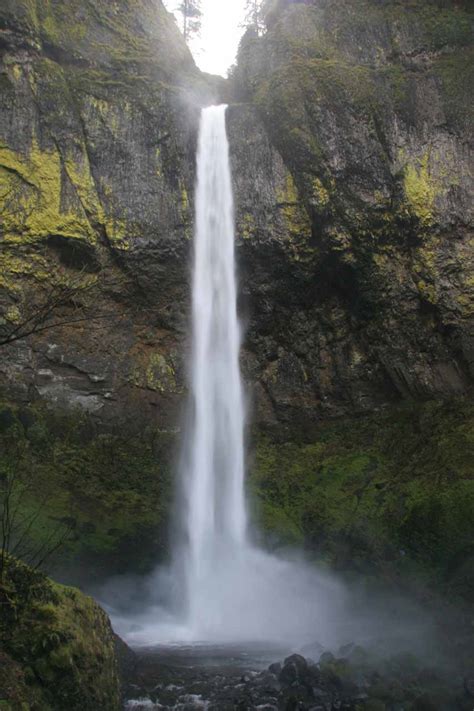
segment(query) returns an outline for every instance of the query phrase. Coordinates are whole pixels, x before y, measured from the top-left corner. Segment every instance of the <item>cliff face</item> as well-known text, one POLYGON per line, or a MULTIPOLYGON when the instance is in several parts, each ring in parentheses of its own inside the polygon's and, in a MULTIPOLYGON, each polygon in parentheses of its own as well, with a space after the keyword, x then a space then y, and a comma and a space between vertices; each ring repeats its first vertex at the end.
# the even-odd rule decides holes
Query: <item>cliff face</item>
MULTIPOLYGON (((454 4, 349 1, 336 4, 321 0, 309 3, 278 3, 268 17, 269 29, 263 38, 244 37, 234 81, 241 103, 229 108, 229 130, 234 166, 242 288, 242 314, 248 325, 244 366, 254 397, 257 421, 287 428, 336 415, 364 412, 405 397, 420 399, 466 394, 472 380, 473 357, 472 206, 469 197, 471 46, 472 13, 454 4)), ((200 75, 172 20, 160 3, 62 3, 25 1, 6 3, 0 14, 3 55, 1 123, 2 236, 2 296, 7 321, 18 322, 53 280, 98 281, 96 317, 2 349, 0 369, 20 398, 36 393, 57 403, 74 403, 107 419, 136 401, 138 411, 149 404, 162 427, 174 424, 184 385, 183 360, 189 295, 187 264, 192 227, 192 201, 198 106, 211 98, 212 86, 200 75)))
POLYGON ((107 419, 129 400, 159 405, 165 396, 166 419, 181 388, 177 381, 178 358, 175 333, 183 329, 187 288, 185 266, 191 232, 190 193, 193 187, 195 127, 199 110, 191 91, 207 91, 171 16, 157 2, 60 2, 16 0, 2 5, 0 16, 1 64, 0 155, 2 251, 1 256, 2 311, 8 324, 21 323, 48 302, 51 287, 74 282, 76 289, 69 302, 60 298, 57 321, 72 325, 43 332, 38 337, 2 348, 0 371, 22 400, 39 395, 58 404, 78 405, 107 419), (89 294, 95 303, 83 303, 89 294))
POLYGON ((474 364, 472 204, 469 200, 472 66, 472 12, 465 3, 306 0, 273 3, 264 36, 245 35, 233 78, 227 87, 199 73, 173 21, 159 1, 7 0, 0 9, 0 105, 1 333, 11 332, 59 295, 53 317, 60 324, 0 347, 2 467, 19 460, 24 470, 37 472, 36 489, 49 491, 49 502, 38 518, 37 535, 47 537, 51 522, 65 517, 74 524, 73 561, 85 553, 113 569, 150 566, 166 547, 163 533, 170 508, 172 444, 184 396, 195 153, 199 107, 223 92, 233 97, 227 117, 235 186, 242 319, 247 333, 241 361, 252 401, 252 420, 269 438, 256 437, 251 482, 264 528, 279 541, 315 544, 347 559, 359 545, 361 558, 383 561, 389 546, 393 560, 421 560, 445 574, 449 564, 472 584, 474 494, 467 461, 472 451, 472 412, 469 406, 422 405, 426 400, 461 398, 471 391, 474 364), (411 445, 403 467, 398 442, 411 445))
POLYGON ((423 577, 469 599, 474 581, 472 443, 472 407, 462 399, 472 390, 474 305, 472 217, 472 110, 468 99, 473 87, 472 37, 473 14, 466 3, 305 0, 300 2, 273 2, 267 17, 268 30, 261 38, 248 31, 242 42, 234 83, 246 109, 235 109, 245 127, 229 114, 234 157, 245 312, 249 313, 245 366, 255 389, 259 422, 266 425, 267 437, 256 436, 250 479, 261 525, 271 539, 308 546, 342 567, 353 567, 423 577), (249 104, 264 128, 251 127, 249 104))
POLYGON ((160 529, 169 500, 167 471, 169 430, 176 426, 183 390, 182 361, 186 331, 188 292, 188 252, 191 241, 196 131, 200 105, 213 91, 198 71, 171 15, 155 0, 88 1, 8 0, 0 8, 0 242, 0 338, 32 324, 36 333, 0 347, 1 437, 0 468, 3 476, 13 471, 27 477, 28 496, 23 505, 37 509, 34 537, 46 541, 61 519, 73 522, 69 546, 76 562, 85 550, 103 570, 156 560, 164 540, 160 529))
MULTIPOLYGON (((317 0, 304 3, 280 3, 268 17, 269 29, 261 39, 248 32, 242 44, 236 78, 242 97, 255 107, 271 142, 292 174, 275 207, 287 224, 284 238, 272 233, 272 261, 266 260, 268 275, 255 272, 262 250, 262 219, 259 211, 265 163, 259 162, 261 179, 253 192, 239 190, 240 232, 249 272, 248 287, 255 296, 248 338, 260 364, 259 379, 278 419, 368 411, 382 403, 408 397, 416 399, 461 395, 469 390, 473 373, 473 264, 471 180, 472 112, 468 98, 472 87, 472 13, 454 3, 382 3, 359 0, 336 3, 317 0), (285 252, 280 266, 275 256, 285 252)), ((246 172, 244 159, 235 172, 246 172)))

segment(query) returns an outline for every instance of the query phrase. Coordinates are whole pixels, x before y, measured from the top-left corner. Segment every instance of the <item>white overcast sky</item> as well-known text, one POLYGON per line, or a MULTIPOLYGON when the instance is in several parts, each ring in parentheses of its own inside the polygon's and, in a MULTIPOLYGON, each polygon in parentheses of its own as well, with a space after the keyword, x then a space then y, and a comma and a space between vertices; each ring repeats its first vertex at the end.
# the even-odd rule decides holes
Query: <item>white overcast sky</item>
MULTIPOLYGON (((197 64, 204 71, 225 76, 229 68, 234 62, 239 42, 243 32, 241 25, 243 20, 245 0, 202 0, 202 28, 200 37, 193 41, 191 48, 197 64)), ((178 0, 163 0, 168 10, 173 12, 179 4, 178 0)))

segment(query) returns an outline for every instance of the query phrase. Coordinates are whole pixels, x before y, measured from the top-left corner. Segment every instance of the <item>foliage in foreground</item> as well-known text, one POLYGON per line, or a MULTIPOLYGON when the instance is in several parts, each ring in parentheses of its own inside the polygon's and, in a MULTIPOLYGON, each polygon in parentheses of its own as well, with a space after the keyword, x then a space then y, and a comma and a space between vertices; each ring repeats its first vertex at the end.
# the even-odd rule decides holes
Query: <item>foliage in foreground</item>
POLYGON ((134 566, 136 571, 151 568, 163 554, 166 543, 166 520, 170 507, 170 480, 169 476, 170 436, 136 419, 100 426, 86 414, 49 409, 40 404, 21 407, 5 404, 0 407, 0 512, 3 518, 6 489, 13 482, 13 498, 17 512, 10 550, 36 566, 38 549, 59 542, 60 563, 68 567, 68 578, 76 580, 74 572, 82 562, 93 576, 94 566, 104 575, 127 571, 134 566), (24 538, 18 551, 18 536, 24 538))

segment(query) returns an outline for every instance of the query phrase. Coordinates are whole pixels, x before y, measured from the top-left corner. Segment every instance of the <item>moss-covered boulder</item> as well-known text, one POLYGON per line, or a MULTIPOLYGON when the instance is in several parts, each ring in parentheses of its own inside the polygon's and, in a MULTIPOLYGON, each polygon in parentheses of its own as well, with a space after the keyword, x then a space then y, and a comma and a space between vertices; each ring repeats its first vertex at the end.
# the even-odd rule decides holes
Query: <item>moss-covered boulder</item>
POLYGON ((80 711, 117 711, 120 707, 120 689, 112 629, 107 616, 95 602, 75 589, 59 585, 12 558, 7 558, 0 582, 0 598, 2 613, 0 620, 0 706, 8 711, 25 710, 58 711, 69 709, 80 711))

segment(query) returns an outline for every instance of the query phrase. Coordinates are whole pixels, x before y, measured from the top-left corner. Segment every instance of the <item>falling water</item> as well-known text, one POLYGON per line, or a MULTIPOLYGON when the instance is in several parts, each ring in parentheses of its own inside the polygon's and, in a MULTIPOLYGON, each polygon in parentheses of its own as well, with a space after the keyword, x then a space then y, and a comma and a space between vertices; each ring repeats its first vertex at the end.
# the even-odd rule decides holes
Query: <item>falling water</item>
POLYGON ((243 436, 244 414, 242 385, 239 365, 240 329, 238 320, 234 250, 234 224, 232 188, 225 120, 226 106, 212 106, 202 111, 197 164, 198 168, 193 283, 192 361, 191 382, 193 406, 193 423, 190 439, 190 458, 185 489, 185 526, 189 545, 185 584, 190 592, 191 620, 197 620, 202 602, 198 593, 207 587, 207 580, 232 557, 236 556, 245 545, 246 533, 246 516, 244 496, 244 449, 243 436))
POLYGON ((332 582, 316 576, 309 568, 269 555, 254 547, 248 539, 244 487, 244 414, 243 391, 239 362, 241 334, 237 313, 237 300, 233 195, 226 124, 226 106, 214 106, 202 110, 197 164, 198 168, 193 283, 191 382, 193 411, 192 426, 185 445, 188 454, 184 477, 182 514, 184 518, 186 547, 177 553, 184 568, 184 584, 187 601, 186 637, 196 640, 281 640, 313 634, 307 624, 315 618, 328 617, 324 600, 333 602, 338 591, 332 582), (319 589, 324 601, 315 605, 315 594, 319 589))

